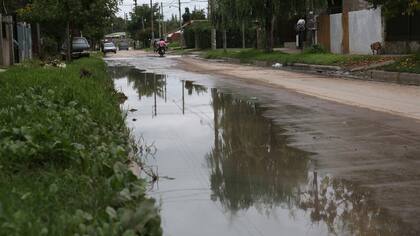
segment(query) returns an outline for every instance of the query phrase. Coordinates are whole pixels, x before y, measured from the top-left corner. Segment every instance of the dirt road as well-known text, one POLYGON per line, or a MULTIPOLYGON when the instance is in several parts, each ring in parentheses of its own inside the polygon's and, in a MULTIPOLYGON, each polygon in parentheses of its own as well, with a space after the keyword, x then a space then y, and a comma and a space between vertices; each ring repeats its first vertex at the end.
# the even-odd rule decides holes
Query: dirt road
POLYGON ((136 130, 148 140, 156 141, 159 148, 157 160, 159 169, 164 176, 176 177, 174 181, 160 182, 160 191, 155 194, 164 198, 163 218, 169 235, 271 235, 282 231, 286 235, 327 235, 317 222, 325 221, 337 235, 420 235, 420 134, 418 101, 420 88, 390 84, 318 77, 312 75, 237 65, 233 65, 172 56, 161 58, 140 51, 130 51, 109 55, 109 64, 121 66, 130 65, 148 73, 133 72, 121 78, 116 88, 125 88, 129 98, 127 106, 139 108, 139 112, 130 114, 128 119, 136 130), (257 217, 254 211, 244 212, 261 203, 273 202, 285 206, 282 194, 290 185, 299 187, 286 192, 292 196, 307 188, 299 185, 306 180, 315 190, 310 193, 316 197, 312 205, 298 204, 298 208, 312 209, 313 213, 290 220, 288 215, 296 216, 296 212, 290 214, 281 207, 275 207, 276 215, 285 215, 280 220, 268 217, 257 217), (203 196, 189 201, 186 189, 194 189, 193 196, 203 196), (245 211, 238 215, 238 202, 244 204, 245 211), (221 211, 216 210, 219 202, 226 207, 221 211), (243 223, 238 224, 238 220, 230 221, 233 214, 243 223), (232 225, 236 225, 237 233, 232 233, 232 225), (191 225, 195 225, 196 233, 192 233, 191 225), (180 202, 170 202, 176 197, 180 202), (331 183, 330 178, 340 181, 331 183), (350 231, 341 231, 348 226, 350 231), (218 203, 213 206, 210 199, 218 203), (246 221, 259 223, 251 225, 246 221))
POLYGON ((390 113, 412 118, 420 120, 420 87, 377 82, 353 80, 338 78, 330 78, 313 75, 281 70, 277 70, 251 66, 216 62, 188 57, 183 57, 179 59, 184 69, 196 72, 220 75, 243 79, 255 83, 260 83, 269 84, 273 86, 280 86, 301 93, 337 102, 390 113))

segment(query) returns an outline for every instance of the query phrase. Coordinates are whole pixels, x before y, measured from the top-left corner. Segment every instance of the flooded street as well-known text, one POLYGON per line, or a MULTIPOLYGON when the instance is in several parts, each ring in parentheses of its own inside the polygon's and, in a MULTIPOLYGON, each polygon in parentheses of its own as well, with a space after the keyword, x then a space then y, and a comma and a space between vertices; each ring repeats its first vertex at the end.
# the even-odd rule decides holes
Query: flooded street
POLYGON ((323 100, 279 88, 249 83, 240 80, 185 71, 179 68, 175 57, 158 58, 149 56, 133 57, 117 57, 106 58, 117 91, 123 92, 128 98, 123 107, 127 112, 127 123, 137 138, 157 148, 153 156, 148 156, 147 163, 157 170, 161 178, 149 193, 160 205, 164 235, 172 236, 289 235, 416 235, 420 230, 420 129, 417 121, 382 113, 323 100))

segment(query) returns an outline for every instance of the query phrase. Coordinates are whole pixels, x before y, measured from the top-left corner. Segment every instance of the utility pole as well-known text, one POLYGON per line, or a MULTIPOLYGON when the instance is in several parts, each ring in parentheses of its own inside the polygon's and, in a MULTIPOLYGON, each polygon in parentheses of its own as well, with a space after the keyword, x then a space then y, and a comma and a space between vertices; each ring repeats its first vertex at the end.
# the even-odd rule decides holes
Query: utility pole
POLYGON ((216 31, 213 20, 214 2, 214 0, 207 0, 209 1, 208 4, 209 8, 208 9, 208 18, 212 24, 211 35, 211 46, 212 50, 216 50, 217 47, 216 42, 216 31))
POLYGON ((181 2, 182 1, 178 0, 179 9, 179 13, 180 29, 180 40, 181 48, 183 51, 183 37, 182 26, 182 22, 181 7, 181 2))
POLYGON ((161 19, 162 29, 161 29, 162 31, 161 38, 164 38, 166 33, 165 30, 164 15, 163 8, 163 4, 161 1, 161 19))
POLYGON ((154 22, 153 17, 154 12, 153 9, 153 4, 152 0, 150 0, 151 16, 151 43, 150 47, 153 48, 154 44, 154 24, 153 20, 154 22))

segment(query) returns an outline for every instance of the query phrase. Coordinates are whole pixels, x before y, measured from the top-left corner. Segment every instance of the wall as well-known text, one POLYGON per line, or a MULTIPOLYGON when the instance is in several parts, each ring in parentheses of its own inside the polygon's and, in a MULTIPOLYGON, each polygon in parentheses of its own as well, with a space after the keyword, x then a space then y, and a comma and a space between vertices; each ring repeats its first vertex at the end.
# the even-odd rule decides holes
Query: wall
POLYGON ((340 54, 344 51, 342 50, 343 36, 342 17, 342 16, 341 12, 340 14, 334 14, 330 15, 330 32, 331 40, 330 44, 331 52, 333 53, 340 54))
POLYGON ((383 33, 381 10, 380 8, 377 9, 365 10, 349 12, 349 47, 350 53, 355 54, 370 54, 371 50, 370 45, 375 42, 383 42, 383 33))
POLYGON ((411 53, 420 52, 420 41, 386 41, 385 44, 384 49, 384 53, 389 54, 402 54, 411 53))

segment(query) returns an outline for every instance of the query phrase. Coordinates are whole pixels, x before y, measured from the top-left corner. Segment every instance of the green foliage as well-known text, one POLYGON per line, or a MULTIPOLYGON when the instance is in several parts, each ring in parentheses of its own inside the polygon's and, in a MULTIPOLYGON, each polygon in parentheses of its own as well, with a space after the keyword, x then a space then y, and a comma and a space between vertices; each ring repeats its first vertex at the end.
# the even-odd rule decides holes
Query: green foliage
POLYGON ((73 31, 77 32, 83 31, 85 36, 95 41, 97 41, 101 39, 105 33, 106 27, 111 24, 111 19, 118 10, 118 4, 121 0, 32 0, 23 7, 17 10, 19 17, 26 21, 40 23, 42 29, 52 33, 49 35, 57 38, 64 39, 66 23, 68 23, 73 31))
POLYGON ((310 47, 306 49, 305 50, 306 53, 324 53, 328 52, 321 46, 323 45, 316 44, 314 45, 313 45, 310 47))
POLYGON ((260 50, 250 49, 241 50, 233 49, 229 50, 225 53, 221 50, 209 51, 204 54, 204 57, 211 59, 220 58, 236 58, 241 60, 241 62, 251 62, 255 60, 266 61, 285 64, 296 63, 314 64, 323 65, 334 65, 348 67, 352 67, 357 66, 360 64, 371 63, 383 60, 383 58, 379 56, 366 55, 368 56, 360 55, 340 55, 328 53, 313 53, 307 52, 295 54, 290 54, 279 52, 274 52, 268 53, 260 50))
POLYGON ((46 36, 47 37, 43 37, 43 41, 41 50, 42 54, 41 56, 44 57, 53 55, 57 55, 59 53, 58 51, 59 45, 56 40, 50 37, 46 36))
POLYGON ((97 57, 75 61, 65 69, 53 68, 42 68, 33 63, 12 68, 0 75, 0 91, 2 95, 0 104, 0 235, 161 235, 160 220, 154 201, 145 196, 145 182, 132 174, 127 165, 130 161, 129 154, 134 149, 118 105, 118 97, 114 92, 112 82, 106 72, 105 64, 97 57), (92 76, 88 78, 80 78, 80 72, 82 68, 91 72, 92 76))
POLYGON ((382 6, 386 16, 390 17, 394 16, 403 15, 409 14, 408 15, 412 14, 416 11, 420 10, 420 2, 417 0, 366 0, 370 3, 374 5, 373 6, 377 7, 378 6, 382 6))
POLYGON ((140 40, 145 45, 150 45, 151 33, 151 19, 150 17, 153 9, 154 21, 154 22, 155 39, 158 35, 158 21, 156 20, 161 18, 159 11, 159 4, 157 3, 153 5, 153 8, 152 10, 149 5, 145 4, 140 6, 136 6, 130 14, 132 20, 127 24, 127 29, 131 37, 136 40, 140 40))
POLYGON ((420 52, 416 54, 411 56, 404 57, 399 59, 393 64, 385 67, 384 69, 388 71, 415 73, 420 74, 420 52))
POLYGON ((420 49, 415 55, 415 60, 419 62, 420 62, 420 49))
POLYGON ((206 17, 204 9, 194 9, 191 14, 191 20, 205 20, 206 18, 206 17))

